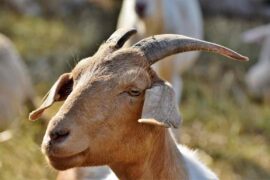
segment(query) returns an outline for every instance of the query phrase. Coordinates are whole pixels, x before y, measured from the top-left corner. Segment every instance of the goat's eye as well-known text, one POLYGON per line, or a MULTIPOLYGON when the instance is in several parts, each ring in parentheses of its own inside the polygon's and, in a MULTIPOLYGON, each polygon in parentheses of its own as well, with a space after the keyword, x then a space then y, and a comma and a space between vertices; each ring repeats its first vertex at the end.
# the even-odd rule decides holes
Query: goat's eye
POLYGON ((130 89, 128 92, 129 95, 132 96, 137 96, 141 95, 141 90, 137 89, 130 89))

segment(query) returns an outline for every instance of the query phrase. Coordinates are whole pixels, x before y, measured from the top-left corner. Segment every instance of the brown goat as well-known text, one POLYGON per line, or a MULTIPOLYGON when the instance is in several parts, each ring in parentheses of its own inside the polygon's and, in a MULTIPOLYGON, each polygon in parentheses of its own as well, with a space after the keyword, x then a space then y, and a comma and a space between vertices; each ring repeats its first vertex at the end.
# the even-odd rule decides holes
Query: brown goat
POLYGON ((42 145, 42 150, 53 167, 59 170, 63 170, 74 167, 108 165, 120 179, 187 179, 192 176, 192 170, 184 163, 184 159, 169 132, 165 127, 179 127, 181 119, 175 101, 174 92, 171 86, 159 78, 150 66, 162 58, 181 52, 200 50, 218 53, 231 58, 244 61, 249 59, 223 46, 174 34, 158 35, 144 39, 129 48, 121 48, 125 42, 136 30, 119 29, 102 45, 94 56, 81 60, 71 72, 61 75, 49 92, 40 108, 30 114, 30 119, 34 120, 40 117, 45 109, 51 106, 55 101, 65 101, 61 108, 49 123, 42 145))

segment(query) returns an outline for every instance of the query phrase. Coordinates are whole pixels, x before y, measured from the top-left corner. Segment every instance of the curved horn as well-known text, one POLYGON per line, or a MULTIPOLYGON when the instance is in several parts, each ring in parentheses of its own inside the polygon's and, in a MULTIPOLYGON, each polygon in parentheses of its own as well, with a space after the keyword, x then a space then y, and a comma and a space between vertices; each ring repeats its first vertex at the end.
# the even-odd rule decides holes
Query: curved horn
POLYGON ((243 56, 232 50, 220 45, 213 43, 192 38, 180 35, 170 34, 166 34, 162 35, 158 35, 147 38, 140 41, 131 47, 136 48, 142 51, 148 60, 150 65, 167 56, 169 56, 178 53, 192 51, 198 51, 196 50, 204 51, 213 52, 227 57, 233 59, 243 61, 248 61, 248 57, 243 56))
POLYGON ((107 43, 112 43, 113 47, 117 49, 121 48, 124 44, 131 36, 137 32, 137 30, 136 29, 132 29, 122 28, 120 29, 119 29, 112 34, 106 42, 107 43))

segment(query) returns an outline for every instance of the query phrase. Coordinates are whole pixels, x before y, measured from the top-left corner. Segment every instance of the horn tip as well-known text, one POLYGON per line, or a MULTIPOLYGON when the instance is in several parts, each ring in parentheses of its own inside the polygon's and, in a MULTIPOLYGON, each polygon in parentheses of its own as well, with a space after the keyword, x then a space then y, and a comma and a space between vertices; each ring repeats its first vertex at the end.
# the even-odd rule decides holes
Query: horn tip
POLYGON ((237 53, 238 54, 232 54, 234 55, 230 56, 230 58, 241 61, 245 61, 245 62, 249 61, 249 57, 245 56, 242 55, 237 53))
POLYGON ((245 61, 249 61, 250 60, 249 57, 245 56, 244 55, 245 61))

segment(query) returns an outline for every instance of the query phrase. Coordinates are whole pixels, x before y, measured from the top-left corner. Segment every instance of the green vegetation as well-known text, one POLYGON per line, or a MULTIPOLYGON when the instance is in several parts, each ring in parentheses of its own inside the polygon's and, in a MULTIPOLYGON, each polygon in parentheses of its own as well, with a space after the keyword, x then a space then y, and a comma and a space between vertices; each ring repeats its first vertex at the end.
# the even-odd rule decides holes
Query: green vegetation
MULTIPOLYGON (((213 54, 203 53, 196 66, 184 75, 184 89, 183 102, 180 107, 184 120, 181 130, 183 143, 193 148, 200 148, 199 153, 204 161, 223 179, 241 179, 245 180, 264 179, 270 179, 270 147, 269 143, 270 137, 270 104, 264 103, 256 103, 249 98, 245 89, 244 78, 245 71, 258 58, 259 47, 255 45, 246 45, 241 42, 239 33, 262 22, 249 22, 238 19, 228 19, 217 17, 206 20, 205 26, 206 32, 206 39, 225 45, 241 52, 251 58, 251 62, 247 63, 234 62, 213 54)), ((0 31, 11 38, 26 62, 33 77, 37 91, 40 96, 44 95, 52 83, 60 73, 71 68, 81 58, 94 52, 98 46, 113 30, 114 22, 101 21, 97 12, 88 14, 80 21, 73 19, 49 18, 31 17, 15 15, 8 11, 0 11, 0 31), (47 66, 48 75, 38 75, 39 69, 43 63, 47 66)), ((40 122, 27 122, 27 115, 20 117, 20 126, 14 129, 14 138, 9 141, 0 144, 0 180, 47 179, 54 179, 55 171, 47 165, 40 151, 39 143, 45 128, 40 122)), ((46 114, 50 117, 57 108, 46 114)))

